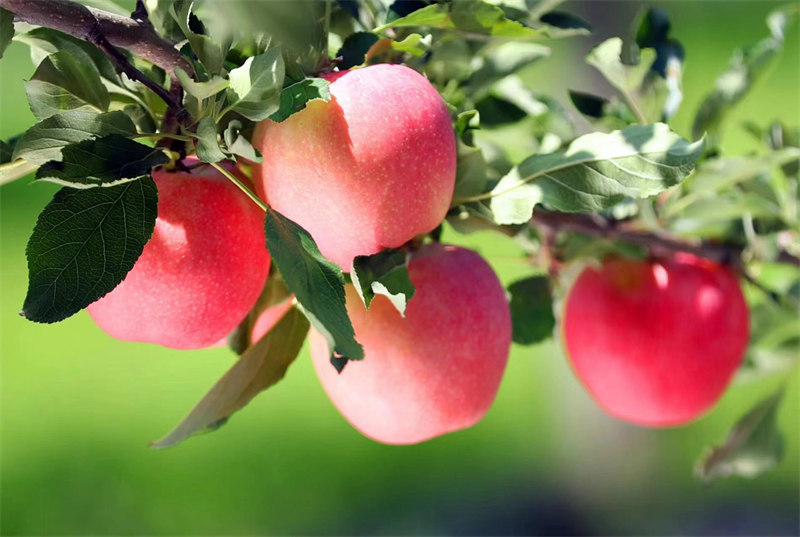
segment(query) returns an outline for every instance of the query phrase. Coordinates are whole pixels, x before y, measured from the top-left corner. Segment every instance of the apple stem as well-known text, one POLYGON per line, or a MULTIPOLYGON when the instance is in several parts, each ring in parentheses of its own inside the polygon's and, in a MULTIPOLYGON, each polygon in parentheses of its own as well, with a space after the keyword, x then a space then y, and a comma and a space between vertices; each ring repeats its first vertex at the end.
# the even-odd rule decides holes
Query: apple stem
POLYGON ((268 210, 268 206, 259 198, 240 180, 218 163, 211 163, 209 164, 221 173, 238 187, 242 191, 260 208, 265 212, 268 210))

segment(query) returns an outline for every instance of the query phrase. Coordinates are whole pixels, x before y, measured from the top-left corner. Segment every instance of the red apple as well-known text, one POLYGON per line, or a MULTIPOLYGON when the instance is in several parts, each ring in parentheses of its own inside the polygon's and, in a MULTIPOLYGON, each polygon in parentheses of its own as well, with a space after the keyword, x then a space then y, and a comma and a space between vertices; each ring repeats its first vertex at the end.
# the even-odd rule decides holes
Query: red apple
POLYGON ((406 66, 382 64, 329 75, 332 98, 329 102, 313 101, 302 111, 279 123, 267 120, 258 125, 253 143, 263 156, 263 164, 254 166, 254 175, 258 192, 276 210, 296 222, 309 232, 323 254, 349 273, 354 256, 374 254, 385 248, 399 247, 419 234, 430 232, 443 220, 452 199, 456 169, 456 144, 448 109, 434 87, 421 75, 406 66))
MULTIPOLYGON (((266 249, 263 227, 263 212, 222 175, 210 166, 201 166, 190 173, 157 171, 153 175, 159 194, 158 215, 152 237, 134 267, 114 290, 87 308, 88 313, 98 326, 114 338, 131 341, 148 342, 179 349, 192 349, 212 346, 237 326, 254 305, 265 283, 271 260, 266 249)), ((188 165, 198 164, 198 160, 191 158, 184 161, 188 165)))
POLYGON ((673 426, 688 423, 708 411, 722 395, 743 359, 749 336, 749 313, 737 277, 726 267, 686 254, 680 254, 668 260, 634 260, 615 258, 605 261, 601 268, 588 267, 582 272, 569 293, 563 318, 563 341, 575 372, 601 406, 611 414, 624 420, 647 426, 673 426))
POLYGON ((322 385, 337 408, 353 426, 372 439, 389 444, 412 444, 471 426, 483 417, 494 400, 506 365, 511 339, 511 319, 504 289, 488 264, 475 252, 458 247, 438 245, 426 245, 412 257, 409 267, 410 278, 416 289, 403 318, 385 296, 376 296, 367 311, 351 284, 347 286, 347 308, 358 340, 363 346, 365 355, 363 361, 349 361, 340 375, 330 363, 328 346, 324 337, 312 330, 311 349, 314 364, 322 385))

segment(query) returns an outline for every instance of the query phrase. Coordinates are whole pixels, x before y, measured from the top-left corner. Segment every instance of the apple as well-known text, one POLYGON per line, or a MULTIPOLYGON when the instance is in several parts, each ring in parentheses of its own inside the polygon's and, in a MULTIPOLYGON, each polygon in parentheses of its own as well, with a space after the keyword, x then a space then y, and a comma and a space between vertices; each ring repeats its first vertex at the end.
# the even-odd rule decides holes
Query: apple
POLYGON ((347 308, 357 339, 363 346, 365 355, 362 361, 349 361, 340 374, 331 364, 328 346, 324 337, 314 330, 311 336, 311 354, 320 382, 337 408, 354 427, 370 438, 388 444, 411 444, 472 426, 484 416, 495 398, 507 361, 511 339, 511 319, 505 291, 489 265, 476 252, 453 246, 430 244, 422 247, 411 259, 408 272, 416 290, 403 318, 386 297, 376 295, 367 311, 352 285, 346 287, 347 308))
POLYGON ((311 234, 322 254, 349 273, 354 256, 374 254, 385 248, 399 247, 418 235, 433 231, 443 219, 452 200, 456 170, 456 143, 449 112, 443 100, 426 78, 406 66, 382 64, 327 75, 332 97, 329 102, 310 101, 306 108, 280 123, 266 120, 258 125, 253 143, 263 156, 263 163, 253 168, 257 192, 276 210, 297 223, 311 234))
MULTIPOLYGON (((270 258, 266 248, 263 226, 263 212, 219 172, 209 166, 200 166, 189 173, 158 170, 153 173, 159 196, 157 218, 153 234, 133 268, 115 289, 87 308, 89 315, 99 327, 116 339, 152 343, 178 349, 193 349, 212 346, 237 326, 254 305, 264 286, 270 266, 270 258)), ((200 163, 196 158, 188 158, 183 162, 190 166, 200 163)))
POLYGON ((580 274, 568 295, 563 317, 562 334, 566 352, 577 376, 600 405, 612 415, 633 423, 656 427, 686 424, 707 412, 720 398, 743 359, 749 337, 749 312, 736 275, 727 267, 686 254, 679 254, 670 259, 636 260, 610 257, 600 268, 588 267, 580 274))

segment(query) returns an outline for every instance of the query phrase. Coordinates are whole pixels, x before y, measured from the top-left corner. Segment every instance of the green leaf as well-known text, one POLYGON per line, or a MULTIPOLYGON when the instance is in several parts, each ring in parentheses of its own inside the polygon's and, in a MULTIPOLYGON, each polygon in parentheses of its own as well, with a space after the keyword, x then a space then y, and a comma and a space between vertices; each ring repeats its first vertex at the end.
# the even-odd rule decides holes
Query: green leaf
POLYGON ((636 123, 636 118, 630 110, 628 106, 615 99, 608 99, 596 95, 569 90, 570 99, 577 110, 588 120, 595 126, 609 131, 622 129, 633 123, 636 123))
POLYGON ((177 67, 176 74, 179 81, 187 93, 199 100, 202 100, 213 96, 229 87, 229 81, 219 76, 213 75, 211 79, 205 82, 196 82, 183 70, 177 67))
POLYGON ((706 160, 700 164, 691 179, 691 187, 686 195, 665 207, 664 216, 668 218, 678 216, 688 206, 705 197, 714 196, 718 193, 759 176, 770 173, 773 168, 786 165, 800 161, 800 149, 789 147, 761 156, 736 156, 712 159, 706 160))
POLYGON ((534 276, 513 282, 508 288, 510 296, 510 308, 512 320, 512 338, 514 342, 524 345, 531 345, 542 341, 552 336, 555 325, 555 318, 553 312, 552 293, 549 278, 545 276, 534 276))
POLYGON ((520 69, 539 60, 549 57, 551 51, 549 47, 534 43, 516 42, 512 41, 501 44, 487 52, 486 56, 476 56, 475 61, 479 66, 470 77, 468 88, 474 99, 478 100, 485 95, 489 88, 501 79, 516 72, 520 69))
POLYGON ((358 256, 354 259, 351 277, 354 287, 368 309, 372 301, 376 295, 382 295, 388 298, 401 315, 405 317, 405 312, 408 301, 413 297, 415 290, 408 273, 406 252, 400 250, 387 249, 370 256, 358 256))
POLYGON ((714 142, 727 115, 749 92, 755 83, 773 63, 783 47, 783 31, 792 7, 773 12, 768 19, 771 35, 755 44, 737 50, 731 60, 728 68, 716 81, 714 89, 702 102, 693 123, 692 132, 695 137, 707 132, 714 142))
POLYGON ((216 123, 212 117, 207 117, 202 119, 198 122, 196 131, 197 139, 196 153, 200 160, 211 163, 226 159, 226 155, 221 151, 217 138, 217 128, 216 123))
POLYGON ((117 111, 99 114, 95 110, 88 107, 78 109, 57 113, 38 123, 27 130, 18 141, 14 150, 13 160, 23 159, 31 163, 39 165, 51 160, 61 160, 62 147, 94 138, 111 134, 118 134, 124 136, 136 134, 136 129, 129 117, 123 111, 117 111))
POLYGON ((257 343, 247 349, 238 360, 174 429, 163 438, 151 444, 152 448, 161 449, 171 447, 196 434, 215 430, 227 422, 231 415, 246 406, 255 396, 279 382, 298 355, 308 332, 309 324, 301 312, 292 307, 257 343))
POLYGON ((267 245, 273 261, 284 278, 289 289, 295 296, 315 328, 327 337, 331 350, 349 359, 358 360, 363 358, 363 348, 355 339, 353 328, 347 313, 345 300, 344 277, 340 268, 322 255, 310 235, 301 227, 270 208, 266 213, 265 228, 267 245))
MULTIPOLYGON (((30 81, 26 82, 26 90, 30 84, 36 81, 49 84, 58 87, 76 99, 92 106, 101 111, 107 111, 110 101, 110 96, 102 82, 97 68, 88 55, 74 51, 59 51, 45 58, 39 65, 30 81)), ((57 101, 51 99, 49 106, 57 111, 74 108, 71 104, 72 99, 67 99, 66 108, 60 108, 57 101)), ((42 120, 52 114, 41 116, 34 107, 34 102, 31 101, 31 108, 38 119, 42 120)))
POLYGON ((194 33, 189 26, 189 19, 191 15, 193 2, 186 0, 179 0, 170 6, 170 12, 186 38, 197 57, 210 75, 219 75, 223 73, 223 66, 226 50, 223 50, 223 46, 205 35, 194 33))
POLYGON ((527 38, 541 36, 542 32, 526 26, 519 22, 507 18, 502 9, 482 1, 467 1, 448 4, 436 3, 415 11, 404 17, 393 20, 373 30, 376 34, 389 28, 425 26, 448 29, 457 29, 468 34, 473 34, 512 38, 527 38))
MULTIPOLYGON (((607 134, 594 132, 576 139, 566 151, 531 156, 504 176, 491 192, 490 208, 497 224, 519 224, 530 220, 535 205, 543 202, 556 209, 569 212, 605 210, 627 197, 642 198, 657 194, 679 183, 691 172, 705 145, 703 140, 691 144, 674 133, 664 124, 643 126, 638 125, 607 134)), ((472 201, 467 198, 453 203, 472 201)))
POLYGON ((724 444, 710 449, 698 462, 695 468, 695 477, 706 484, 720 478, 734 475, 753 478, 775 467, 784 455, 784 441, 783 436, 777 427, 777 413, 784 390, 782 389, 760 403, 738 421, 731 430, 724 444))
POLYGON ((545 29, 548 37, 565 37, 591 34, 593 30, 592 26, 578 16, 569 13, 558 11, 550 11, 543 14, 538 20, 546 25, 545 29))
POLYGON ((19 35, 15 38, 28 45, 31 49, 34 64, 38 65, 46 56, 61 51, 65 51, 84 61, 88 58, 97 68, 101 76, 117 86, 121 84, 119 76, 114 65, 108 56, 92 44, 59 31, 42 27, 38 27, 19 35))
POLYGON ((223 138, 227 148, 232 153, 238 155, 252 162, 262 163, 262 156, 253 146, 249 140, 241 133, 242 129, 242 123, 238 120, 231 120, 227 126, 223 133, 223 138))
POLYGON ((13 20, 14 14, 5 9, 0 8, 0 58, 2 58, 4 53, 14 36, 14 25, 13 20))
POLYGON ((279 48, 273 48, 263 54, 247 59, 241 67, 234 69, 230 72, 230 88, 228 92, 228 100, 233 109, 252 121, 259 121, 265 119, 278 110, 281 103, 281 91, 284 79, 284 62, 279 48))
POLYGON ((254 328, 262 314, 268 309, 283 303, 291 299, 291 295, 283 279, 278 271, 272 267, 264 287, 255 304, 245 318, 226 338, 228 345, 237 355, 241 355, 254 343, 251 339, 254 328))
POLYGON ((391 40, 391 48, 396 51, 408 53, 418 57, 423 55, 430 49, 432 41, 432 36, 429 34, 423 37, 421 34, 413 33, 404 38, 402 41, 391 40))
POLYGON ((488 173, 486 161, 480 148, 468 146, 462 142, 458 141, 456 181, 454 195, 457 198, 463 198, 475 196, 485 191, 488 180, 488 173))
POLYGON ((111 187, 149 175, 153 167, 166 163, 169 159, 162 150, 144 145, 117 134, 111 134, 100 138, 87 140, 65 146, 61 149, 62 161, 50 161, 41 166, 37 172, 36 179, 52 182, 79 189, 98 187, 111 187))
POLYGON ((29 286, 21 314, 28 319, 37 322, 51 323, 63 320, 89 305, 115 288, 135 264, 153 231, 157 214, 157 188, 149 175, 138 180, 112 187, 83 190, 62 187, 40 215, 26 249, 29 277, 29 286))
POLYGON ((602 42, 590 51, 586 58, 586 62, 597 69, 606 79, 612 85, 623 93, 631 93, 641 86, 652 62, 655 58, 655 51, 642 51, 643 56, 638 64, 634 66, 624 64, 621 59, 621 54, 623 46, 623 40, 617 36, 602 42))
POLYGON ((37 80, 30 80, 24 82, 25 89, 30 108, 36 118, 40 120, 43 120, 51 116, 64 111, 87 107, 88 103, 75 96, 60 86, 46 82, 37 80))
POLYGON ((453 27, 449 21, 449 15, 444 5, 436 3, 417 10, 404 17, 395 19, 379 27, 374 29, 375 33, 391 28, 415 26, 448 27, 453 27), (450 26, 446 26, 449 22, 450 26))
POLYGON ((318 99, 326 102, 330 101, 331 95, 329 89, 329 82, 320 78, 306 78, 283 89, 280 99, 280 107, 276 112, 269 116, 269 119, 276 122, 281 122, 285 120, 293 114, 304 109, 309 101, 318 99))

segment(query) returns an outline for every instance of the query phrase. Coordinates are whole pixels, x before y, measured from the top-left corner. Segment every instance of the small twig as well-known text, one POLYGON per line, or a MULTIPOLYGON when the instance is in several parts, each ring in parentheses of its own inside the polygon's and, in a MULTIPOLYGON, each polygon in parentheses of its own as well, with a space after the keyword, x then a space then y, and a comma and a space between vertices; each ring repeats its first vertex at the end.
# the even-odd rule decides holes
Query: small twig
POLYGON ((130 63, 125 55, 118 51, 104 35, 98 22, 92 29, 87 36, 86 40, 94 44, 114 61, 120 71, 131 79, 141 83, 152 91, 167 104, 168 109, 173 112, 177 121, 184 126, 191 126, 194 122, 194 120, 187 110, 176 100, 171 93, 151 79, 130 63))
POLYGON ((232 182, 241 190, 260 208, 266 213, 268 210, 268 206, 259 198, 240 180, 218 163, 210 163, 211 166, 221 173, 232 182))

